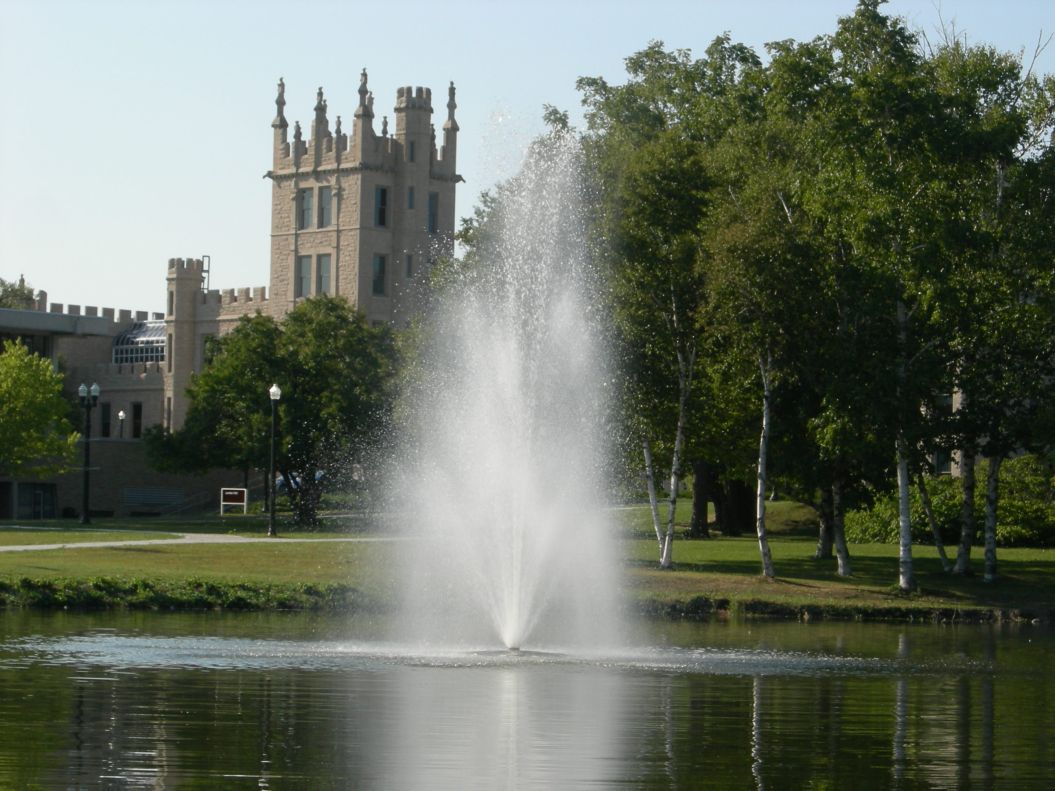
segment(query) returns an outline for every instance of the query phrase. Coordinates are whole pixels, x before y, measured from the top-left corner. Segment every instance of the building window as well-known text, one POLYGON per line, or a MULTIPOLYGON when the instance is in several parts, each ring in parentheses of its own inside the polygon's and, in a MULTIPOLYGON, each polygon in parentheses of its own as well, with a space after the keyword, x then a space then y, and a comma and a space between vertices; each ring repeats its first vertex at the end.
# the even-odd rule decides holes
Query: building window
POLYGON ((215 336, 211 334, 204 334, 202 337, 202 367, 209 365, 212 361, 215 354, 214 345, 215 336))
POLYGON ((387 187, 379 186, 375 188, 375 200, 374 223, 376 227, 387 227, 387 187))
POLYGON ((330 266, 331 258, 330 254, 321 254, 316 257, 316 294, 329 294, 331 281, 330 276, 330 266))
POLYGON ((168 315, 173 315, 174 311, 174 291, 168 291, 168 315))
POLYGON ((416 154, 416 146, 415 141, 408 141, 408 161, 412 163, 415 162, 416 154))
POLYGON ((332 222, 332 187, 319 187, 318 227, 321 228, 329 227, 332 222))
POLYGON ((112 347, 112 363, 120 364, 158 363, 166 359, 166 351, 167 339, 165 331, 165 322, 160 320, 152 320, 144 322, 136 322, 115 337, 112 347))
POLYGON ((375 254, 373 260, 372 294, 375 296, 384 296, 386 292, 386 256, 381 254, 375 254))
POLYGON ((141 402, 132 402, 132 438, 141 438, 142 434, 143 410, 143 406, 141 402))
POLYGON ((428 196, 428 205, 427 228, 428 233, 433 234, 438 233, 439 194, 436 192, 430 192, 428 196))
POLYGON ((302 230, 311 228, 313 209, 313 197, 311 189, 302 189, 297 191, 297 229, 302 230))
POLYGON ((405 258, 406 270, 406 278, 409 279, 413 277, 414 271, 414 263, 412 254, 407 254, 405 258))
POLYGON ((171 373, 173 369, 173 337, 172 333, 168 333, 166 339, 166 354, 167 372, 171 373))
POLYGON ((409 186, 407 189, 407 209, 412 211, 415 207, 415 192, 413 186, 409 186))
POLYGON ((108 402, 100 402, 100 437, 111 437, 111 404, 108 402))
POLYGON ((294 278, 294 298, 299 298, 309 296, 311 287, 311 267, 312 257, 308 255, 297 256, 294 278))
POLYGON ((165 427, 172 431, 172 396, 166 396, 165 413, 165 427))

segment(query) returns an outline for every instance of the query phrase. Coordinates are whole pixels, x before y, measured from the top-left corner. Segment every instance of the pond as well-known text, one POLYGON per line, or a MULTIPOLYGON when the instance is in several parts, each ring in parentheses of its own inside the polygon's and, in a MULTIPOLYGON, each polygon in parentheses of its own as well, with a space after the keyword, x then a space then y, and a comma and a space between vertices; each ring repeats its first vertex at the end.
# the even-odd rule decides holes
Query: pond
POLYGON ((646 623, 624 649, 586 654, 454 650, 384 643, 378 624, 329 616, 266 614, 97 614, 0 612, 0 788, 376 788, 383 789, 662 788, 1055 788, 1055 688, 1051 676, 1055 634, 1040 626, 906 626, 842 623, 646 623))

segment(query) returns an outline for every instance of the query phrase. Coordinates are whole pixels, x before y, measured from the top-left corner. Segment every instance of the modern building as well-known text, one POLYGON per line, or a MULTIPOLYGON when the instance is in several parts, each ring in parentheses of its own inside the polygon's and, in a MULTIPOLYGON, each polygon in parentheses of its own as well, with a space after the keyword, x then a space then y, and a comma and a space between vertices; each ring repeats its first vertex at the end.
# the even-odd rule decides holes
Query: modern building
MULTIPOLYGON (((272 184, 271 250, 269 286, 220 290, 209 289, 212 262, 207 258, 169 258, 166 275, 166 309, 163 315, 47 302, 47 293, 39 292, 34 311, 0 310, 0 335, 24 337, 62 369, 71 396, 81 383, 98 383, 103 394, 92 416, 93 510, 117 513, 150 512, 208 505, 218 500, 219 486, 241 485, 241 474, 222 471, 207 477, 164 476, 148 469, 140 440, 144 428, 158 424, 170 429, 180 428, 187 412, 186 389, 194 372, 204 367, 208 340, 231 330, 242 316, 262 313, 280 319, 300 301, 321 294, 343 296, 372 322, 404 326, 420 307, 425 276, 435 260, 454 251, 457 130, 454 84, 449 86, 441 139, 436 139, 431 89, 407 86, 397 89, 392 133, 387 115, 375 129, 374 101, 363 70, 350 134, 344 132, 338 115, 331 130, 327 103, 319 87, 308 140, 297 121, 290 140, 283 80, 278 83, 271 169, 265 174, 272 184)), ((80 507, 80 472, 51 481, 18 482, 0 479, 0 519, 70 514, 80 507), (18 492, 46 492, 42 497, 18 492)))

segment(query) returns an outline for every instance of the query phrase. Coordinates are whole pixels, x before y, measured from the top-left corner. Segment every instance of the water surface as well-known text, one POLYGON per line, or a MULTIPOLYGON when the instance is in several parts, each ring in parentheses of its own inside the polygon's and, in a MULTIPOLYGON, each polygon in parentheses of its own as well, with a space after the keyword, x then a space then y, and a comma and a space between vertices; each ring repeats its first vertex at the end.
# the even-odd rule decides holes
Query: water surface
POLYGON ((1054 636, 1042 628, 891 626, 851 624, 646 624, 636 644, 616 651, 561 651, 558 645, 513 654, 493 646, 442 647, 386 643, 377 624, 305 615, 103 615, 0 613, 0 788, 152 787, 293 788, 694 788, 1051 788, 1055 782, 1050 735, 1055 727, 1055 702, 1049 672, 1054 636))

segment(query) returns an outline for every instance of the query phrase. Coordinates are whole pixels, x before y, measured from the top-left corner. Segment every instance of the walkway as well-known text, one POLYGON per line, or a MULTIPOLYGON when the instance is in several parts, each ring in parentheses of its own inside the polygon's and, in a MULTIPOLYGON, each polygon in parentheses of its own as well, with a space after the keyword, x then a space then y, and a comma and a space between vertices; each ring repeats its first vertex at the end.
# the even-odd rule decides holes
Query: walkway
POLYGON ((250 537, 225 534, 194 533, 182 534, 172 533, 173 538, 134 540, 111 540, 107 541, 17 545, 0 545, 0 552, 39 551, 61 549, 102 548, 147 545, 214 544, 276 542, 284 543, 299 542, 378 542, 395 540, 395 537, 360 537, 320 538, 288 537, 284 536, 272 537, 263 536, 257 537, 250 537))

